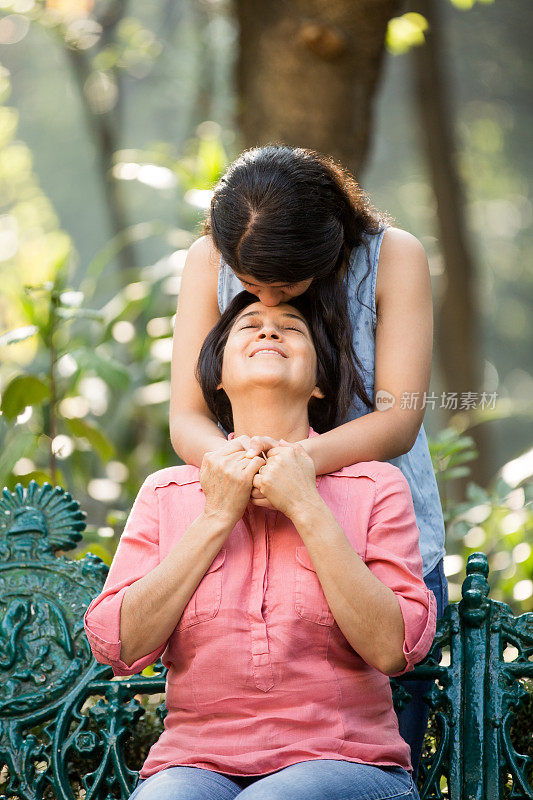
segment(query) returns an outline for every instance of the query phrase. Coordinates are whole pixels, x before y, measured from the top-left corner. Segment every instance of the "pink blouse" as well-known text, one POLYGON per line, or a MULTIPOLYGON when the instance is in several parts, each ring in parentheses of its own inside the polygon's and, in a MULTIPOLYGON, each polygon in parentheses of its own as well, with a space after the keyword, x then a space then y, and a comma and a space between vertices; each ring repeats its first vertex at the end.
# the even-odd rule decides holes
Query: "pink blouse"
MULTIPOLYGON (((90 604, 83 618, 86 634, 96 661, 111 665, 115 676, 138 673, 161 657, 168 670, 166 682, 166 715, 163 734, 151 748, 139 774, 142 779, 173 765, 189 765, 240 776, 265 774, 303 760, 336 759, 379 765, 398 765, 410 771, 410 748, 400 736, 388 677, 364 661, 346 640, 331 612, 306 547, 292 522, 280 513, 249 505, 207 570, 168 640, 129 666, 120 659, 119 625, 122 600, 127 587, 152 570, 168 553, 202 511, 205 501, 196 466, 175 466, 156 471, 145 480, 134 502, 102 592, 90 604)), ((318 491, 335 516, 350 543, 376 577, 392 589, 398 598, 405 625, 404 653, 408 671, 429 652, 436 628, 436 601, 423 582, 417 525, 409 486, 400 469, 386 462, 361 462, 317 479, 318 491)))

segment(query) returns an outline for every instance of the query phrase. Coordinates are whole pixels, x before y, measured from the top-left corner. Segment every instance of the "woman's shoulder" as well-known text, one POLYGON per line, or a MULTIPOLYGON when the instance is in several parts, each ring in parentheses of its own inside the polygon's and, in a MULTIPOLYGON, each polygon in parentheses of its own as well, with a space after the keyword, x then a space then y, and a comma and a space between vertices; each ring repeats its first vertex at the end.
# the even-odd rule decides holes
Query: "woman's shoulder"
POLYGON ((369 478, 376 483, 394 483, 405 484, 409 488, 408 482, 400 469, 396 466, 388 462, 384 462, 376 460, 360 462, 345 467, 335 472, 329 473, 329 477, 354 478, 362 477, 369 478))
POLYGON ((164 468, 150 474, 147 478, 145 484, 150 488, 154 490, 159 488, 163 488, 172 484, 180 486, 195 483, 199 483, 199 478, 200 470, 196 467, 192 465, 177 465, 164 468))

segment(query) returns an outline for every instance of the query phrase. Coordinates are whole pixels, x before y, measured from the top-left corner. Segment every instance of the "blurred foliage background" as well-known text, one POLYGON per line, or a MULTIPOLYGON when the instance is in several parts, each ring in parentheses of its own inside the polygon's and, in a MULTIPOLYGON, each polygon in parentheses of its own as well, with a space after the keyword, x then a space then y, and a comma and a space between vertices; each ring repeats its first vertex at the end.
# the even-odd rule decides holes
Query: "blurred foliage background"
MULTIPOLYGON (((89 528, 75 558, 90 550, 110 563, 129 509, 146 474, 178 461, 168 438, 168 406, 173 318, 187 249, 197 236, 215 181, 243 147, 258 143, 242 110, 245 87, 234 78, 245 47, 236 8, 224 1, 142 3, 81 0, 0 0, 0 486, 46 480, 65 486, 88 513, 89 528)), ((427 0, 413 11, 398 5, 398 15, 381 22, 382 65, 372 95, 372 124, 350 165, 373 201, 422 240, 429 257, 439 335, 445 343, 452 322, 444 310, 446 290, 454 276, 445 243, 460 236, 468 243, 473 303, 467 306, 476 323, 480 379, 472 388, 496 397, 486 408, 426 408, 425 423, 447 523, 447 570, 451 600, 458 600, 467 555, 479 549, 490 555, 492 596, 510 603, 516 612, 533 609, 533 476, 531 342, 532 244, 530 228, 533 217, 526 145, 531 128, 529 49, 523 19, 529 9, 524 1, 427 0), (439 184, 426 153, 432 138, 417 107, 416 59, 428 47, 431 29, 443 44, 438 81, 445 87, 454 142, 449 158, 465 199, 458 218, 444 218, 439 184)), ((442 346, 435 355, 431 383, 433 395, 463 390, 453 382, 454 359, 442 346)), ((306 26, 307 42, 320 42, 306 26)))

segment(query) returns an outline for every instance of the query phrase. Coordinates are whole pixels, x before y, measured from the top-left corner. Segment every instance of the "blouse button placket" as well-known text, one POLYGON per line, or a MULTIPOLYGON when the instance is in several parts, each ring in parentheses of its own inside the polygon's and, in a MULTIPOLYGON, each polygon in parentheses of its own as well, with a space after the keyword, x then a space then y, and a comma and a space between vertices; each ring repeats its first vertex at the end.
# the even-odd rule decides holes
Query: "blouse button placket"
POLYGON ((272 664, 269 648, 267 626, 262 614, 264 592, 266 583, 265 579, 267 568, 267 541, 268 533, 265 521, 265 514, 261 514, 261 526, 256 526, 253 512, 248 508, 245 519, 252 539, 252 576, 248 610, 251 638, 251 646, 252 664, 255 686, 265 692, 269 691, 274 685, 272 664))

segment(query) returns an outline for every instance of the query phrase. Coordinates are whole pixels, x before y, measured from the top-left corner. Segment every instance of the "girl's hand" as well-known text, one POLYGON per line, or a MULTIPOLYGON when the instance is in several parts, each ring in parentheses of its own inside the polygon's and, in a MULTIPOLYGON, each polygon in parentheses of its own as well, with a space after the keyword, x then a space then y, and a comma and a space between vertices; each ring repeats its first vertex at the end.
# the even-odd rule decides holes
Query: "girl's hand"
POLYGON ((269 452, 272 448, 277 447, 279 443, 278 440, 268 436, 257 436, 250 437, 246 455, 249 456, 260 455, 263 453, 268 456, 269 452))
POLYGON ((252 481, 259 468, 265 464, 265 459, 259 456, 247 457, 241 441, 231 440, 224 447, 205 453, 200 470, 200 482, 206 498, 205 508, 203 513, 208 516, 214 516, 225 523, 230 531, 242 517, 249 501, 252 488, 252 481))
MULTIPOLYGON (((229 440, 221 440, 220 446, 216 448, 217 452, 223 452, 228 453, 235 452, 235 448, 234 444, 238 443, 243 451, 247 451, 249 449, 251 440, 249 436, 245 435, 240 436, 229 440)), ((254 451, 254 455, 260 454, 254 451)))
POLYGON ((307 505, 321 500, 316 485, 316 474, 312 458, 307 454, 300 443, 288 443, 281 439, 279 445, 269 450, 266 463, 258 470, 253 479, 253 485, 255 489, 259 489, 272 506, 280 511, 292 520, 307 505))

